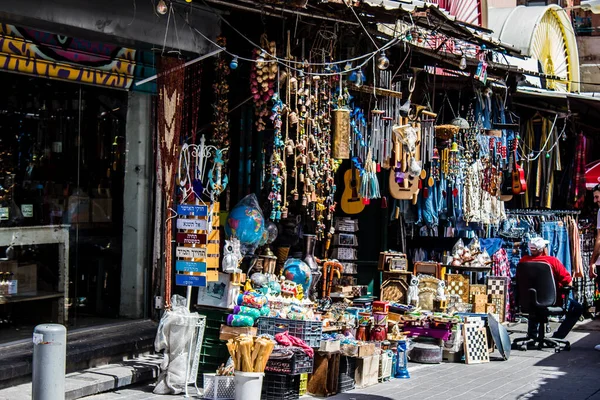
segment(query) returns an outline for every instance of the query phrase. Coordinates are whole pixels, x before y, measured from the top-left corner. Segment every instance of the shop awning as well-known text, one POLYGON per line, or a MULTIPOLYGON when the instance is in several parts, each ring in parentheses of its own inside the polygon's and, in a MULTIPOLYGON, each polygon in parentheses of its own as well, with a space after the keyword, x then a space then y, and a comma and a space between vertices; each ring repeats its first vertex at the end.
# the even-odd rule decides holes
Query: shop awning
POLYGON ((600 130, 600 126, 592 126, 592 121, 596 121, 600 119, 600 93, 589 94, 577 93, 559 92, 542 89, 526 87, 519 87, 514 96, 513 104, 543 111, 547 111, 555 113, 562 113, 566 115, 573 115, 577 116, 580 122, 585 125, 587 120, 587 125, 595 129, 600 130))

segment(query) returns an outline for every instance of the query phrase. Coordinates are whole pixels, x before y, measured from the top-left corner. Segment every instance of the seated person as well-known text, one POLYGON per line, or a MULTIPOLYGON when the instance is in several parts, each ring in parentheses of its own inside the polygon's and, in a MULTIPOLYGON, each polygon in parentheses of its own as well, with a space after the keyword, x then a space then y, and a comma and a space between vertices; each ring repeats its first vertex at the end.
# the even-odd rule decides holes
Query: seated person
MULTIPOLYGON (((519 262, 544 262, 550 265, 552 270, 555 282, 557 286, 557 295, 556 306, 562 306, 562 295, 561 290, 563 287, 570 286, 572 281, 572 277, 561 262, 555 257, 548 255, 547 245, 549 242, 540 237, 535 237, 529 243, 529 249, 532 256, 523 256, 519 262)), ((552 337, 559 339, 564 339, 571 330, 583 313, 583 307, 576 301, 570 300, 568 310, 564 320, 552 337)), ((533 338, 538 337, 539 324, 531 321, 530 319, 528 325, 528 335, 533 338)))

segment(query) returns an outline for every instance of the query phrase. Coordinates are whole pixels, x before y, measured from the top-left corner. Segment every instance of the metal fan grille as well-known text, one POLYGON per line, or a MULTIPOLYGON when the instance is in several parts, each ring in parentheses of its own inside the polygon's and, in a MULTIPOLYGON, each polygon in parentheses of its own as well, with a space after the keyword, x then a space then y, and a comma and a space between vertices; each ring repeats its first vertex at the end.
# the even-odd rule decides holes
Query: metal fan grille
POLYGON ((548 80, 547 85, 548 89, 564 92, 570 91, 572 78, 569 63, 570 50, 567 44, 564 28, 554 10, 545 13, 541 19, 533 35, 530 50, 530 55, 540 61, 543 72, 547 74, 559 76, 562 80, 548 80))

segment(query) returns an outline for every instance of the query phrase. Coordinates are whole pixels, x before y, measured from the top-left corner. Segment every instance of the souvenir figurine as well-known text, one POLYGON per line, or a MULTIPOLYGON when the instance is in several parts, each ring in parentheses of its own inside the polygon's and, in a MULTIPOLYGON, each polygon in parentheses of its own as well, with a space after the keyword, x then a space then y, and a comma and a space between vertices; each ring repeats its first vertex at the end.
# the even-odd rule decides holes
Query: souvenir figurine
POLYGON ((444 301, 446 300, 445 291, 445 282, 443 281, 439 281, 438 284, 436 295, 436 300, 440 301, 444 301))
POLYGON ((242 258, 240 241, 236 237, 229 240, 225 240, 224 253, 222 264, 223 272, 227 273, 231 273, 240 272, 238 268, 240 262, 242 258))
POLYGON ((407 302, 409 305, 413 305, 418 306, 419 298, 419 287, 418 289, 419 282, 419 278, 415 276, 412 276, 408 290, 407 297, 407 302))

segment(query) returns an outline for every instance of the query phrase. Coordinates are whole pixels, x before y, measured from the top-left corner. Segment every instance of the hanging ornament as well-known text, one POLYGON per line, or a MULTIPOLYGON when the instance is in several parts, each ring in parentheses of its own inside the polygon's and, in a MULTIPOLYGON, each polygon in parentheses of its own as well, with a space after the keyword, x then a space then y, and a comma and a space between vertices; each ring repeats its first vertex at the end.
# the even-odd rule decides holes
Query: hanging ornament
POLYGON ((383 50, 377 60, 377 68, 381 70, 385 70, 389 67, 390 63, 390 61, 387 57, 384 50, 383 50))
POLYGON ((461 70, 465 70, 467 67, 467 63, 466 56, 463 54, 460 61, 459 66, 459 67, 461 70))
POLYGON ((168 7, 164 0, 159 0, 156 7, 156 10, 159 14, 164 15, 168 12, 168 7))
POLYGON ((230 63, 230 69, 234 70, 238 68, 238 58, 236 57, 234 57, 230 63))
POLYGON ((361 87, 363 85, 364 81, 364 76, 361 70, 358 70, 356 74, 356 80, 355 84, 357 87, 361 87))

